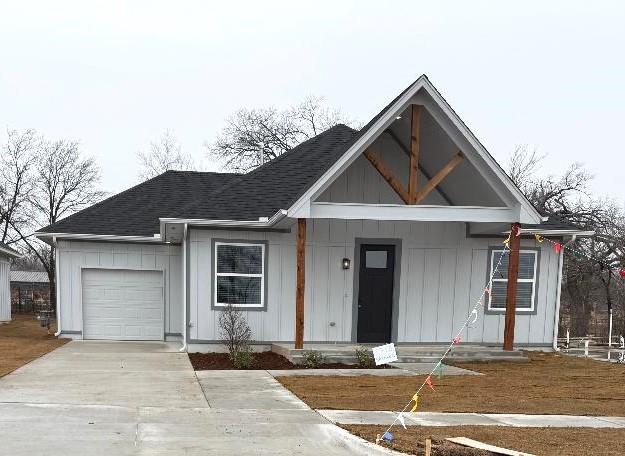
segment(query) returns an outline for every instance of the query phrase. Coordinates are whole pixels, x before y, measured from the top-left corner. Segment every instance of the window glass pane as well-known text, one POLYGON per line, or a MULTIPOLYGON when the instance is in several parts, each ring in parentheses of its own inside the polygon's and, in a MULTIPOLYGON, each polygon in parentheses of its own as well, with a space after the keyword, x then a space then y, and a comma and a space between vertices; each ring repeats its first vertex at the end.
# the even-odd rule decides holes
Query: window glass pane
POLYGON ((258 245, 217 245, 217 273, 262 274, 262 246, 258 245))
POLYGON ((366 268, 387 268, 387 251, 366 251, 366 268))
POLYGON ((519 259, 519 268, 518 279, 534 279, 534 265, 536 257, 535 253, 531 252, 520 252, 519 259))
MULTIPOLYGON (((536 258, 535 252, 520 252, 519 257, 519 268, 518 279, 534 279, 534 265, 536 258)), ((497 271, 494 276, 495 279, 508 279, 509 251, 503 257, 497 271)), ((493 251, 492 266, 493 270, 496 267, 500 257, 504 253, 499 251, 493 251)))
POLYGON ((506 309, 507 282, 493 282, 492 287, 491 294, 490 309, 506 309))
POLYGON ((221 304, 244 305, 261 305, 261 277, 224 276, 217 276, 217 303, 221 304))
POLYGON ((517 300, 516 305, 517 309, 531 309, 532 302, 533 288, 533 282, 519 282, 517 288, 517 300))
POLYGON ((499 251, 493 251, 492 256, 492 265, 491 265, 493 272, 497 268, 493 278, 498 279, 508 279, 509 252, 499 251), (498 267, 498 263, 501 256, 501 262, 498 267))
MULTIPOLYGON (((517 282, 517 300, 516 305, 517 309, 531 309, 533 290, 533 282, 517 282)), ((507 282, 493 282, 490 307, 492 309, 500 309, 505 310, 506 306, 507 282)))

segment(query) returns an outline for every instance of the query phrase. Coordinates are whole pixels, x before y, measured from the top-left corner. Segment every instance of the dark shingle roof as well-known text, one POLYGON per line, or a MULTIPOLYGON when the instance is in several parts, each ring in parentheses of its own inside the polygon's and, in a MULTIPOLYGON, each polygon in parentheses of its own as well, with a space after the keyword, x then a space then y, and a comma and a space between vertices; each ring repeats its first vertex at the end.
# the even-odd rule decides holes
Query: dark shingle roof
POLYGON ((260 217, 270 217, 281 209, 288 209, 349 147, 353 139, 358 132, 344 125, 339 124, 304 142, 273 160, 247 174, 238 177, 211 195, 211 198, 197 198, 178 211, 174 216, 181 218, 200 218, 220 220, 256 220, 260 217))
POLYGON ((194 218, 232 220, 256 220, 260 217, 272 217, 278 210, 289 208, 348 148, 357 131, 343 125, 337 125, 296 147, 264 165, 246 174, 169 171, 44 228, 39 232, 133 236, 152 236, 159 231, 159 218, 194 218))
POLYGON ((44 228, 39 232, 117 235, 128 236, 152 236, 159 231, 159 218, 172 216, 183 206, 196 199, 206 199, 212 193, 232 180, 237 178, 238 174, 226 173, 176 171, 168 171, 160 175, 105 200, 44 228))

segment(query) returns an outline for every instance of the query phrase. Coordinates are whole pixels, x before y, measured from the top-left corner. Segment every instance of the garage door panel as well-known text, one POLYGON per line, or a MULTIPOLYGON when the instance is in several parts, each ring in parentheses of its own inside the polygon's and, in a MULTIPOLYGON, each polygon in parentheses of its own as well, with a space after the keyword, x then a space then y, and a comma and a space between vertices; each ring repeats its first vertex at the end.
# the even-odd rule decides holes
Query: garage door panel
POLYGON ((83 274, 83 325, 84 337, 88 339, 152 340, 162 340, 164 323, 163 284, 162 271, 147 271, 103 269, 84 269, 83 274))

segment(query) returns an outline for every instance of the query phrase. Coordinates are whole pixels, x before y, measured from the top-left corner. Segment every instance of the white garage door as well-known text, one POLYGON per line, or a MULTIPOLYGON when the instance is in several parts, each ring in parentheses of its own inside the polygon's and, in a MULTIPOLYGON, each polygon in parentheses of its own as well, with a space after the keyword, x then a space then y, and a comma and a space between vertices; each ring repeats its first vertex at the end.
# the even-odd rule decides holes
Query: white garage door
POLYGON ((86 339, 143 340, 162 340, 164 327, 163 278, 161 271, 148 271, 105 269, 82 269, 83 336, 86 339))

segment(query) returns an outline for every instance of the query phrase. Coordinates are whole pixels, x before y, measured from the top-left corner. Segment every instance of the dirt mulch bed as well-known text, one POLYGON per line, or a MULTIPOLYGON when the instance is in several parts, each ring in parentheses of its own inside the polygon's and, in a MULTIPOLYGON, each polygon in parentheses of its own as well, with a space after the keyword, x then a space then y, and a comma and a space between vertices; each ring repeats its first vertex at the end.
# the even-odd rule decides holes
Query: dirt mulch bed
MULTIPOLYGON (((407 430, 394 428, 394 449, 411 454, 424 455, 424 440, 432 435, 437 444, 433 444, 432 456, 484 456, 494 454, 453 444, 440 445, 439 441, 444 437, 466 437, 492 445, 542 456, 602 455, 611 456, 622 455, 625 447, 625 429, 558 428, 518 428, 493 426, 425 427, 411 426, 407 430)), ((376 435, 384 432, 385 426, 343 425, 346 430, 374 443, 376 435)))
MULTIPOLYGON (((227 353, 189 353, 189 358, 194 370, 222 370, 235 369, 227 353)), ((305 367, 294 364, 284 357, 271 351, 253 353, 254 361, 249 369, 254 370, 282 370, 301 369, 305 367)), ((322 364, 317 368, 332 369, 357 368, 357 366, 339 363, 329 363, 327 364, 322 364)))
MULTIPOLYGON (((625 416, 625 365, 612 364, 593 360, 548 353, 526 352, 531 362, 524 363, 502 362, 457 364, 457 366, 486 374, 481 376, 445 376, 432 378, 436 392, 426 389, 420 397, 419 411, 497 413, 596 415, 625 416)), ((401 410, 423 381, 425 376, 412 377, 334 376, 323 377, 287 376, 277 378, 285 386, 314 409, 389 410, 401 410)))
POLYGON ((35 359, 67 343, 70 339, 60 339, 53 336, 53 334, 56 330, 56 326, 51 327, 50 336, 47 332, 47 329, 40 327, 39 323, 33 315, 19 315, 13 315, 11 322, 0 325, 0 377, 5 375, 35 359))

